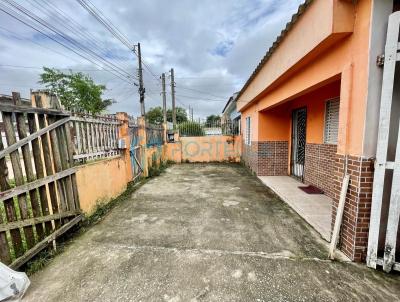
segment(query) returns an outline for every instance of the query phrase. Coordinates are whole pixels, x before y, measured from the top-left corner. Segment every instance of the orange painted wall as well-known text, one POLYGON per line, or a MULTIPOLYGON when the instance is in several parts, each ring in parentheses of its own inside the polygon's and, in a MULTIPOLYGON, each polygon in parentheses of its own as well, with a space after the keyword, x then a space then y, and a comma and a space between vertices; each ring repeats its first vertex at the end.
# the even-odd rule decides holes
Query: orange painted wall
POLYGON ((251 118, 251 141, 257 141, 259 136, 258 132, 259 130, 258 121, 259 117, 258 104, 254 104, 254 105, 249 107, 243 111, 242 110, 241 124, 242 134, 244 138, 244 132, 246 128, 245 124, 246 122, 246 118, 249 117, 251 118))
POLYGON ((258 141, 268 141, 290 140, 291 136, 291 120, 292 111, 299 108, 307 107, 307 124, 306 133, 307 143, 323 143, 325 114, 325 102, 330 99, 340 96, 340 80, 329 84, 307 94, 299 97, 292 101, 259 113, 259 120, 258 141))
MULTIPOLYGON (((259 112, 296 99, 315 89, 339 79, 343 71, 351 64, 353 76, 349 82, 346 78, 346 83, 342 83, 345 87, 349 87, 350 92, 343 95, 340 99, 347 98, 345 102, 349 104, 347 109, 348 117, 347 124, 341 120, 339 127, 347 127, 346 140, 339 137, 338 153, 346 153, 354 155, 362 155, 363 150, 364 128, 366 113, 368 82, 369 43, 371 15, 371 0, 363 0, 354 5, 354 30, 352 34, 338 40, 333 45, 322 42, 301 60, 296 63, 295 70, 281 77, 269 86, 265 85, 263 91, 257 91, 259 84, 248 87, 243 95, 239 99, 242 115, 242 129, 244 130, 245 118, 250 115, 254 116, 254 112, 259 112), (243 105, 250 101, 251 105, 243 105)), ((268 137, 258 125, 258 118, 252 118, 253 140, 268 137)), ((287 41, 294 49, 300 44, 312 39, 301 34, 287 41)), ((265 83, 269 83, 267 75, 270 63, 268 62, 258 76, 257 83, 263 82, 261 78, 265 77, 265 83)), ((320 140, 320 134, 311 132, 310 133, 312 139, 320 140)), ((306 11, 301 18, 306 19, 313 11, 306 11)), ((315 3, 319 3, 324 0, 316 0, 315 3)), ((290 50, 285 55, 291 56, 290 50)), ((325 14, 326 12, 319 11, 318 13, 325 14)), ((270 60, 274 61, 274 54, 270 60)))
POLYGON ((181 163, 182 161, 182 144, 180 141, 176 141, 173 143, 167 143, 166 146, 166 156, 167 160, 177 163, 181 163))
MULTIPOLYGON (((110 159, 106 159, 90 163, 79 167, 79 168, 76 174, 79 198, 82 211, 86 214, 90 214, 95 210, 97 205, 103 204, 120 195, 126 189, 128 181, 131 181, 131 176, 126 174, 126 164, 123 155, 119 157, 110 159)), ((130 162, 127 163, 130 167, 130 162)))
POLYGON ((229 136, 217 135, 215 136, 187 137, 180 137, 178 142, 168 144, 166 154, 167 158, 176 162, 227 162, 225 161, 234 162, 240 162, 241 150, 241 136, 229 136))
POLYGON ((289 106, 285 103, 284 105, 273 108, 267 111, 260 112, 259 115, 258 136, 257 140, 262 141, 289 141, 290 137, 291 111, 289 106))
POLYGON ((354 29, 354 10, 351 1, 347 0, 314 0, 306 9, 303 15, 299 16, 294 24, 274 51, 267 61, 266 65, 262 68, 249 84, 248 88, 245 90, 240 98, 243 102, 238 105, 239 108, 249 101, 254 99, 268 87, 272 85, 284 75, 288 73, 296 64, 316 48, 320 52, 324 45, 321 44, 328 44, 328 47, 334 46, 341 39, 351 34, 354 29))

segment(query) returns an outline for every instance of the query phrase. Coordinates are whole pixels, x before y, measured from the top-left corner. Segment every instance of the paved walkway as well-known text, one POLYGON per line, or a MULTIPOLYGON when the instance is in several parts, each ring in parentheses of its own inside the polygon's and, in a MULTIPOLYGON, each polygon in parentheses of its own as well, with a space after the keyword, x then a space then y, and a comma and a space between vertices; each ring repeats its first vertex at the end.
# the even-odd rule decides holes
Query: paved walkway
POLYGON ((31 278, 32 285, 24 301, 195 301, 398 301, 400 294, 400 276, 388 275, 369 269, 362 265, 326 261, 326 242, 295 213, 272 193, 256 178, 239 165, 196 165, 187 164, 172 166, 161 176, 151 180, 134 193, 131 198, 119 204, 105 219, 73 242, 64 253, 56 257, 49 266, 31 278))
POLYGON ((259 176, 259 179, 267 186, 276 193, 313 227, 326 241, 330 242, 331 232, 332 210, 332 199, 323 194, 308 194, 301 190, 298 186, 304 186, 304 184, 289 176, 259 176))

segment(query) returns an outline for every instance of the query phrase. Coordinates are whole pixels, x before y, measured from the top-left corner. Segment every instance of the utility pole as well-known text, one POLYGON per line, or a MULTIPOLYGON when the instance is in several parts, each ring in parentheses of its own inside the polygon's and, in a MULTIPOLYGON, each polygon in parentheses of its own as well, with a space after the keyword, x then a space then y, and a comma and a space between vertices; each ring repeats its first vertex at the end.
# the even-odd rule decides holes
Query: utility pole
POLYGON ((134 46, 134 52, 136 47, 137 47, 138 65, 139 86, 139 90, 141 111, 141 116, 145 117, 145 103, 144 105, 145 97, 145 90, 143 82, 143 75, 142 60, 140 43, 138 43, 138 44, 134 46))
POLYGON ((167 116, 166 99, 166 88, 165 77, 165 73, 162 73, 161 80, 162 78, 162 88, 163 106, 163 119, 164 123, 167 123, 167 116))
POLYGON ((175 98, 175 89, 174 74, 174 70, 172 67, 170 72, 171 74, 171 87, 172 105, 172 112, 173 128, 176 129, 176 123, 177 125, 176 116, 175 98))
POLYGON ((193 106, 191 109, 191 120, 193 123, 193 106))

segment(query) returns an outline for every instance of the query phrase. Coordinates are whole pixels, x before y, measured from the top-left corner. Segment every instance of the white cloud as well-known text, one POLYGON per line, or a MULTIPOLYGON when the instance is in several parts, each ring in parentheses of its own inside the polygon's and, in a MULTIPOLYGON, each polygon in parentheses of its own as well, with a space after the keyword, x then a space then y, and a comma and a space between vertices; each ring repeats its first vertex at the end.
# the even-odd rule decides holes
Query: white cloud
MULTIPOLYGON (((119 0, 91 0, 133 44, 141 41, 142 51, 145 61, 157 77, 163 72, 167 72, 173 66, 175 70, 178 105, 193 106, 195 116, 203 116, 214 113, 219 114, 225 103, 206 99, 227 99, 234 92, 240 89, 285 24, 296 10, 302 0, 281 1, 275 0, 199 1, 191 0, 185 1, 139 0, 135 1, 119 0), (202 91, 198 92, 189 89, 202 91)), ((59 1, 45 0, 22 0, 17 2, 74 37, 115 64, 135 75, 137 61, 133 54, 107 31, 74 0, 59 1), (61 19, 59 13, 54 6, 72 18, 61 19), (52 15, 46 15, 46 8, 52 11, 52 15), (79 26, 78 32, 70 32, 79 26), (96 46, 91 39, 97 40, 96 46)), ((0 65, 37 66, 91 70, 97 67, 73 53, 45 38, 28 27, 14 20, 0 11, 0 65)), ((137 89, 121 81, 111 74, 97 71, 87 71, 96 81, 106 84, 109 89, 105 96, 115 98, 118 102, 111 107, 109 111, 125 111, 131 114, 138 114, 139 110, 137 89)), ((27 68, 8 68, 0 66, 0 93, 9 94, 14 90, 20 91, 26 97, 30 88, 36 88, 40 70, 27 68)), ((147 108, 161 104, 160 85, 149 72, 145 72, 145 84, 147 91, 146 104, 147 108)))

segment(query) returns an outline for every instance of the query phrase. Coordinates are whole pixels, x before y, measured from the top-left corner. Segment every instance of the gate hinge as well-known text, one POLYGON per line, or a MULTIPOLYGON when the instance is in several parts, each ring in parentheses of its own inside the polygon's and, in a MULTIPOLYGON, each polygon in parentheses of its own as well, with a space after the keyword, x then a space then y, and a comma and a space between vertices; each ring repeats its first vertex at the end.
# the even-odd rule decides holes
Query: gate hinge
POLYGON ((380 67, 384 66, 385 55, 383 53, 382 55, 378 55, 376 61, 377 66, 380 67))

